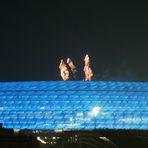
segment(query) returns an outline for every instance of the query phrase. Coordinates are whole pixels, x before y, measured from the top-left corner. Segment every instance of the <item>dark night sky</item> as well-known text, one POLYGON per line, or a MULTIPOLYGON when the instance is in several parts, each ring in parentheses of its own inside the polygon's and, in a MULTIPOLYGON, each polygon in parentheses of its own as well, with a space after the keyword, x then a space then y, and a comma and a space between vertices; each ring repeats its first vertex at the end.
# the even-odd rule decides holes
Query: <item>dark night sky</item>
POLYGON ((61 58, 71 57, 71 58, 77 66, 79 73, 79 79, 81 80, 83 76, 82 70, 83 66, 83 59, 85 54, 88 53, 91 58, 91 65, 94 72, 94 80, 133 81, 148 81, 148 6, 143 1, 99 1, 92 1, 94 0, 79 2, 81 1, 76 2, 60 1, 56 2, 40 3, 22 2, 16 3, 13 1, 10 2, 6 1, 0 4, 0 19, 1 17, 0 26, 0 81, 21 81, 60 80, 58 65, 61 58))

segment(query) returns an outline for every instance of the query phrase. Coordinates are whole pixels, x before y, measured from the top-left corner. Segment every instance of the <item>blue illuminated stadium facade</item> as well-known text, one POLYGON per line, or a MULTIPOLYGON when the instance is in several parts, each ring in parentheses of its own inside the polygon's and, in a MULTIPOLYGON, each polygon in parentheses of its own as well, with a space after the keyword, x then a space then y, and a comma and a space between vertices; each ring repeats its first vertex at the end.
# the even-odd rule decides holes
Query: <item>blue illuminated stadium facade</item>
POLYGON ((0 83, 0 122, 4 128, 22 129, 39 130, 83 130, 106 129, 129 129, 148 130, 148 82, 111 82, 99 81, 101 82, 93 81, 88 82, 82 81, 50 81, 48 82, 42 81, 40 82, 16 82, 0 83))

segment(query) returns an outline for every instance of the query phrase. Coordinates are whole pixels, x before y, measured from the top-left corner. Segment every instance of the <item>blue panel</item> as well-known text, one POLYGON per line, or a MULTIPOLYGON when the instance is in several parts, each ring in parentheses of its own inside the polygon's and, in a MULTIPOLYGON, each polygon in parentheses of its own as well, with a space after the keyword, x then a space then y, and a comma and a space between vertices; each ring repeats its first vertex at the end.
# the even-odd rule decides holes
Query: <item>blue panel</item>
POLYGON ((136 82, 106 82, 100 81, 101 82, 70 81, 56 81, 58 82, 53 81, 47 82, 44 81, 40 82, 14 82, 0 83, 0 121, 5 128, 31 129, 54 130, 58 129, 65 130, 79 130, 83 129, 85 130, 100 129, 148 129, 148 83, 136 82), (96 113, 93 111, 96 106, 98 108, 96 113))

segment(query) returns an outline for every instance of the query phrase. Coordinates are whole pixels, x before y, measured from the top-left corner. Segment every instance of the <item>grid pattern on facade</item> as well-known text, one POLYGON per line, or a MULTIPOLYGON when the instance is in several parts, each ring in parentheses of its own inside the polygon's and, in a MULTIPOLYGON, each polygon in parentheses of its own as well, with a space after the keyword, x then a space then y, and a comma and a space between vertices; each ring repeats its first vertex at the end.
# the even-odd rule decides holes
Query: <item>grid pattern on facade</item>
POLYGON ((44 81, 40 82, 16 82, 0 83, 0 121, 4 128, 24 129, 39 130, 82 130, 105 129, 148 129, 148 83, 136 82, 106 82, 100 81, 101 82, 70 81, 53 81, 47 82, 44 81))

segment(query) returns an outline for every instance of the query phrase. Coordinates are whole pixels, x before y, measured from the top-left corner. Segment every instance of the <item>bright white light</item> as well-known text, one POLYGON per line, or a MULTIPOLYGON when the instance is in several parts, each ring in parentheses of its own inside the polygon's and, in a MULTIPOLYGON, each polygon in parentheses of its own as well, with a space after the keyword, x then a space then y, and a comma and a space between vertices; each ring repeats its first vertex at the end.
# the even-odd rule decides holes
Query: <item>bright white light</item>
POLYGON ((100 111, 101 107, 94 107, 92 110, 93 115, 96 117, 100 111))
POLYGON ((37 140, 44 144, 46 144, 46 142, 39 137, 37 137, 37 140))
POLYGON ((20 131, 20 129, 13 129, 14 131, 14 133, 19 133, 20 131))

